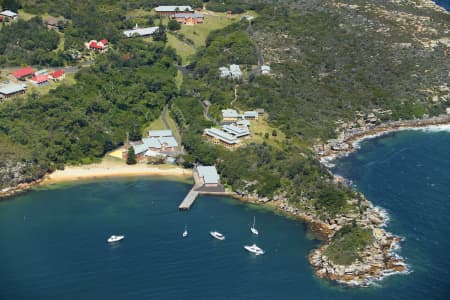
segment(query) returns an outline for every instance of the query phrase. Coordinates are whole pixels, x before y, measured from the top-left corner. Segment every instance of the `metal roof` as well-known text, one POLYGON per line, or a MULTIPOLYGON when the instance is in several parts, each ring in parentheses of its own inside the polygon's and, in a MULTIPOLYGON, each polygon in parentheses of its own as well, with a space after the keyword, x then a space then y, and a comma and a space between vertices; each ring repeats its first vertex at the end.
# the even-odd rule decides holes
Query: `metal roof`
POLYGON ((255 118, 258 117, 258 113, 255 111, 245 111, 243 115, 245 119, 246 116, 247 117, 251 117, 255 118))
POLYGON ((236 136, 236 137, 240 137, 249 135, 250 133, 247 127, 241 128, 232 124, 230 125, 224 125, 223 127, 224 131, 225 131, 236 136))
POLYGON ((159 27, 150 27, 146 28, 139 28, 128 30, 123 31, 124 35, 128 37, 132 37, 136 35, 141 36, 145 36, 154 34, 157 30, 158 32, 159 27))
POLYGON ((187 10, 188 11, 193 11, 192 7, 190 6, 159 6, 155 8, 156 13, 157 12, 182 12, 187 10))
POLYGON ((218 139, 226 143, 231 144, 236 144, 239 142, 236 138, 236 137, 225 132, 221 130, 214 128, 208 128, 210 129, 205 129, 205 134, 218 139))
POLYGON ((173 134, 171 130, 150 130, 149 133, 149 137, 166 137, 173 136, 173 134))
POLYGON ((1 12, 0 15, 3 15, 8 17, 13 18, 17 17, 18 14, 12 11, 8 10, 5 10, 1 12))
POLYGON ((238 118, 238 114, 236 110, 232 109, 224 109, 223 108, 222 113, 223 118, 238 118))
POLYGON ((198 166, 197 169, 197 171, 200 177, 202 177, 205 184, 218 184, 220 179, 220 177, 216 170, 215 166, 198 166))
POLYGON ((21 84, 9 83, 10 84, 0 85, 0 94, 8 95, 23 91, 25 90, 26 86, 25 84, 21 84))
POLYGON ((136 155, 139 154, 146 152, 148 149, 148 147, 144 144, 137 144, 139 145, 134 145, 133 147, 136 155))
POLYGON ((151 137, 149 138, 143 138, 142 141, 147 148, 154 148, 159 149, 161 148, 161 144, 159 140, 157 138, 151 137))
POLYGON ((178 147, 178 144, 175 138, 171 136, 167 137, 161 137, 159 138, 159 142, 162 144, 167 144, 167 147, 178 147))

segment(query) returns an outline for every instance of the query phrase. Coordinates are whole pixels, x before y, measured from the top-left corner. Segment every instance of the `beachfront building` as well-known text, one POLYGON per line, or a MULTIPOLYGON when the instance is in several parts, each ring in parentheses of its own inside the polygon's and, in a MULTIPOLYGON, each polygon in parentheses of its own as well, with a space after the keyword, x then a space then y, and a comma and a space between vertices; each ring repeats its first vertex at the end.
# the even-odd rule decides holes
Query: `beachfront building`
POLYGON ((248 127, 239 127, 233 124, 229 124, 231 125, 225 125, 222 127, 224 131, 230 134, 235 136, 236 138, 240 138, 245 137, 250 135, 250 131, 249 131, 248 127))
POLYGON ((195 13, 176 13, 175 15, 175 19, 178 23, 188 25, 203 24, 204 22, 204 16, 203 14, 195 13))
POLYGON ((220 182, 220 177, 215 167, 216 166, 198 166, 196 169, 198 175, 203 185, 203 186, 210 187, 215 187, 219 186, 220 182))
POLYGON ((223 121, 228 122, 233 122, 238 120, 239 119, 239 115, 236 110, 232 109, 223 109, 222 111, 222 115, 223 121))
POLYGON ((18 16, 18 14, 12 11, 8 10, 3 10, 5 11, 0 12, 0 16, 1 16, 3 20, 15 20, 18 16))
MULTIPOLYGON (((179 147, 178 143, 174 137, 171 130, 149 130, 149 137, 144 138, 140 141, 130 143, 134 148, 137 160, 141 162, 145 162, 149 158, 159 158, 157 159, 166 158, 169 156, 176 156, 179 152, 179 147)), ((122 156, 125 160, 129 149, 123 149, 122 156)))
POLYGON ((43 86, 49 84, 49 79, 50 79, 48 75, 40 74, 37 75, 29 79, 30 82, 35 85, 39 86, 43 86))
POLYGON ((20 80, 24 80, 27 78, 32 76, 35 72, 35 70, 29 66, 22 68, 15 71, 11 73, 16 79, 20 80))
POLYGON ((0 98, 9 98, 17 95, 24 94, 26 90, 26 85, 24 84, 9 83, 7 84, 0 85, 0 98))
POLYGON ((204 130, 204 135, 215 144, 219 144, 222 145, 227 148, 234 148, 239 146, 240 141, 234 136, 228 133, 216 128, 209 128, 204 130))
POLYGON ((128 38, 133 37, 145 37, 150 36, 157 32, 159 29, 159 27, 154 27, 138 28, 137 24, 136 27, 134 29, 128 30, 123 31, 124 35, 128 37, 128 38))
POLYGON ((185 12, 194 12, 194 11, 191 6, 159 6, 155 8, 155 11, 158 15, 163 16, 173 16, 178 13, 185 12))

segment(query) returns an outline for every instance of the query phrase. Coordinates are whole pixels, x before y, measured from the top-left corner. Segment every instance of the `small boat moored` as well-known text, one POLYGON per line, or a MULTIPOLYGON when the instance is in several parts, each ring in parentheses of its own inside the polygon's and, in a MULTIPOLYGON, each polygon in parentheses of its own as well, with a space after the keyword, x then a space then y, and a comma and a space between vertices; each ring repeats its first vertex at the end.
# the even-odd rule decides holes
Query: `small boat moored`
POLYGON ((108 240, 108 243, 112 243, 117 242, 123 240, 125 236, 121 235, 115 236, 117 235, 112 235, 108 238, 107 242, 108 240))
POLYGON ((257 246, 258 245, 254 244, 250 246, 246 245, 245 244, 244 249, 250 252, 255 254, 256 255, 261 255, 265 253, 265 251, 257 246))
POLYGON ((186 225, 185 228, 185 229, 183 233, 182 234, 183 239, 185 236, 186 238, 188 234, 187 227, 186 225))
POLYGON ((255 216, 254 218, 253 225, 251 227, 251 232, 256 235, 259 235, 259 231, 255 228, 255 216))
POLYGON ((211 231, 210 234, 210 235, 216 239, 220 240, 224 240, 225 238, 225 236, 219 232, 215 231, 211 231))

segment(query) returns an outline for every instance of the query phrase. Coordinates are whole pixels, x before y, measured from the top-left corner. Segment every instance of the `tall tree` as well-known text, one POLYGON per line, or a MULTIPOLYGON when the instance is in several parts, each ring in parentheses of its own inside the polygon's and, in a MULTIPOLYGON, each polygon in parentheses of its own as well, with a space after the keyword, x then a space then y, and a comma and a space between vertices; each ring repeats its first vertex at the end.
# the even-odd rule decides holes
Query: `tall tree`
POLYGON ((134 149, 135 148, 131 146, 130 148, 129 146, 127 157, 126 163, 129 165, 132 165, 137 163, 136 157, 134 149))

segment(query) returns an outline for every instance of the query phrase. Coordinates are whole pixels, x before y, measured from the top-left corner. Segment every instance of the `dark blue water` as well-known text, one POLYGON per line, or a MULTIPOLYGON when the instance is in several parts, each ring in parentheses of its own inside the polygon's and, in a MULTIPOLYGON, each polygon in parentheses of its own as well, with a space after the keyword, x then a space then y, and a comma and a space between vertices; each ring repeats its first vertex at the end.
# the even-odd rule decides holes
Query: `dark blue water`
POLYGON ((406 131, 363 142, 361 150, 339 161, 335 172, 353 180, 357 187, 361 191, 375 204, 387 209, 391 219, 388 229, 393 232, 406 238, 402 248, 402 255, 407 258, 407 262, 411 265, 413 272, 398 282, 398 286, 388 288, 394 293, 406 293, 413 299, 450 299, 450 138, 450 131, 406 131))
POLYGON ((450 0, 433 0, 435 3, 444 8, 448 11, 450 11, 450 0))
POLYGON ((180 182, 142 179, 117 179, 42 188, 7 201, 0 202, 0 299, 384 299, 449 299, 450 264, 448 257, 450 246, 450 166, 448 151, 450 144, 450 133, 402 132, 391 136, 366 142, 360 152, 345 159, 339 164, 338 171, 353 179, 361 190, 375 203, 388 209, 391 216, 390 230, 406 237, 402 252, 412 267, 414 273, 390 277, 376 287, 365 289, 344 288, 316 278, 307 261, 308 252, 319 244, 310 238, 303 224, 254 206, 249 206, 228 198, 200 197, 189 212, 179 212, 177 206, 191 186, 180 182), (255 257, 244 251, 242 245, 255 242, 267 251, 266 255, 255 257), (127 239, 115 246, 107 245, 106 240, 109 235, 124 233, 127 239), (207 232, 216 228, 227 236, 225 241, 212 240, 207 232), (260 237, 252 237, 249 228, 255 215, 260 237), (180 235, 188 223, 189 237, 183 240, 180 235))

